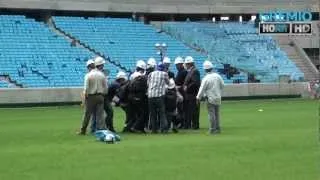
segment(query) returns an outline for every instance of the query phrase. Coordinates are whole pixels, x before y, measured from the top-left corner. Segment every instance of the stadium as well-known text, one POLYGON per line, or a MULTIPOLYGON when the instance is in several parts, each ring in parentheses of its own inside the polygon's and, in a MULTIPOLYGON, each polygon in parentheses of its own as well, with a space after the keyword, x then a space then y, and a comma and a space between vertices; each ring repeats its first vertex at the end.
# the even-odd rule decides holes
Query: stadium
MULTIPOLYGON (((320 91, 320 0, 209 0, 187 0, 81 0, 0 0, 0 137, 0 180, 71 179, 190 179, 289 180, 319 179, 319 150, 318 144, 320 109, 319 103, 320 91), (172 60, 166 69, 175 75, 179 73, 173 62, 177 57, 181 57, 186 65, 188 57, 192 57, 192 63, 200 72, 199 78, 203 79, 208 76, 203 62, 208 61, 213 64, 212 70, 220 75, 224 83, 221 108, 221 134, 213 135, 208 133, 210 114, 207 108, 207 100, 197 104, 200 126, 193 129, 179 129, 179 133, 158 134, 144 133, 121 133, 129 115, 118 105, 112 106, 114 128, 122 138, 118 144, 98 143, 95 136, 89 134, 82 136, 77 135, 86 107, 81 106, 86 103, 81 97, 86 79, 88 59, 105 59, 104 69, 108 83, 116 81, 120 72, 126 73, 126 78, 135 73, 140 59, 146 63, 149 58, 154 58, 161 68, 166 57, 172 60)), ((148 114, 149 109, 140 108, 148 114)))

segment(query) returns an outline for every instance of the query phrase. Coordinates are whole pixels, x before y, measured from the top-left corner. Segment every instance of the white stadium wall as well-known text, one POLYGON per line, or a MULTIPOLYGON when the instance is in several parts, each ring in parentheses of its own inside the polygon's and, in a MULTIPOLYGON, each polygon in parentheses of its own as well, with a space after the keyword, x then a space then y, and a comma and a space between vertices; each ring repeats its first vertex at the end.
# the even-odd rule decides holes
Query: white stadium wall
POLYGON ((140 0, 69 0, 0 0, 0 8, 35 9, 57 10, 80 11, 90 11, 113 12, 133 12, 156 13, 185 13, 190 14, 194 13, 201 14, 218 14, 239 13, 237 14, 257 13, 264 11, 277 9, 286 10, 303 10, 307 9, 314 12, 319 12, 319 0, 280 0, 216 0, 140 0))
MULTIPOLYGON (((60 103, 75 103, 80 102, 80 94, 82 90, 81 88, 52 88, 42 89, 38 88, 32 89, 33 88, 17 89, 13 89, 7 88, 5 89, 0 89, 0 104, 26 104, 33 103, 31 104, 60 103)), ((303 83, 287 83, 265 84, 261 83, 251 84, 238 84, 226 85, 224 90, 223 97, 241 97, 264 96, 286 96, 293 95, 297 96, 305 94, 307 87, 307 83, 303 83)))

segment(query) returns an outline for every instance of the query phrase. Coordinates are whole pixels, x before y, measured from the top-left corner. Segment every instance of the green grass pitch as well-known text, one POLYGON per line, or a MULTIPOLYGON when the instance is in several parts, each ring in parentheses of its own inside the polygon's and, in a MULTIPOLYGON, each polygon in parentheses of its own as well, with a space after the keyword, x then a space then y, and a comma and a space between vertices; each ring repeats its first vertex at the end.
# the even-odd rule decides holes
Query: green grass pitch
MULTIPOLYGON (((221 113, 222 119, 222 134, 215 136, 206 135, 208 124, 206 107, 202 105, 201 114, 201 131, 194 131, 182 132, 178 134, 160 135, 122 135, 123 141, 118 144, 105 144, 98 142, 91 136, 80 137, 75 134, 81 122, 82 110, 79 106, 67 107, 34 108, 14 109, 0 109, 0 180, 125 180, 147 179, 156 180, 206 180, 314 180, 319 179, 318 117, 318 102, 301 100, 254 100, 248 101, 224 102, 221 113), (264 112, 259 112, 260 107, 264 112)), ((123 112, 119 109, 115 109, 116 129, 121 130, 123 122, 123 112)))

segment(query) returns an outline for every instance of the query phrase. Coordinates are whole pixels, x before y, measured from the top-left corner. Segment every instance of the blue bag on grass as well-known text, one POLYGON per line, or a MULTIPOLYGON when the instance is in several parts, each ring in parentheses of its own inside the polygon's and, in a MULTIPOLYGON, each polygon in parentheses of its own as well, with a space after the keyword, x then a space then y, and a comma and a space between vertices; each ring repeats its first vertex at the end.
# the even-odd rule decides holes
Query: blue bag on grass
POLYGON ((118 142, 121 140, 120 136, 115 133, 111 132, 113 131, 105 130, 99 130, 95 132, 96 139, 99 141, 107 143, 112 143, 110 144, 118 142))

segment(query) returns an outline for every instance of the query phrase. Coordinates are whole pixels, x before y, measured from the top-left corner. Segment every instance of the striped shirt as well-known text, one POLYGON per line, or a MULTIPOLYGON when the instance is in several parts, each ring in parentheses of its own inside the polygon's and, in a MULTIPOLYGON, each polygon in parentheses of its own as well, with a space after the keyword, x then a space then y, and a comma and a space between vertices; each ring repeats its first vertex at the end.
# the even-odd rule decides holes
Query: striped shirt
POLYGON ((155 71, 151 73, 150 73, 148 77, 148 96, 149 98, 158 97, 164 96, 166 92, 166 85, 170 84, 169 83, 169 78, 167 73, 162 71, 155 71))
POLYGON ((93 94, 107 94, 108 90, 106 79, 106 77, 102 72, 97 69, 94 69, 85 75, 84 82, 84 91, 86 95, 93 94))

